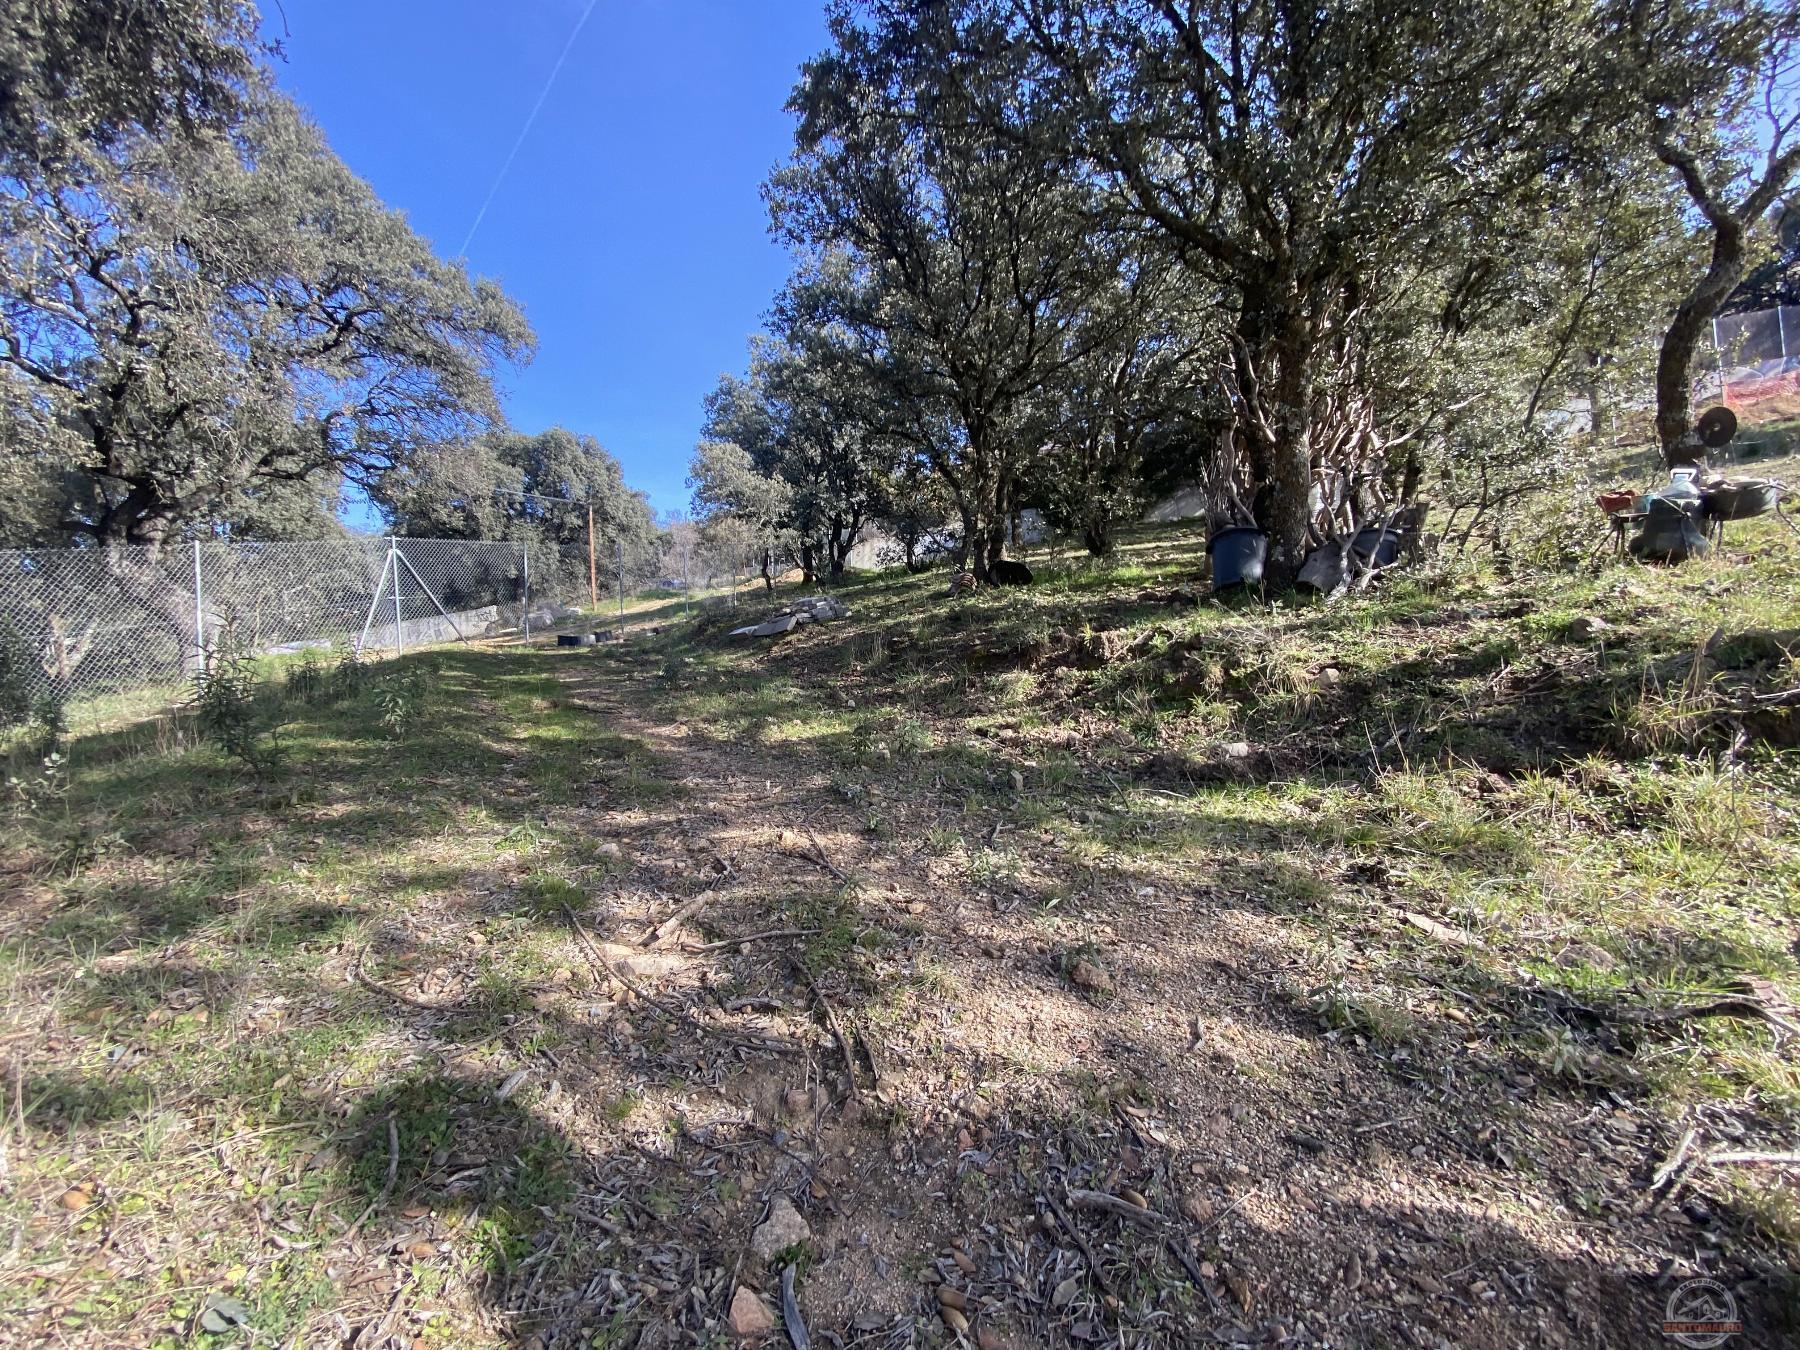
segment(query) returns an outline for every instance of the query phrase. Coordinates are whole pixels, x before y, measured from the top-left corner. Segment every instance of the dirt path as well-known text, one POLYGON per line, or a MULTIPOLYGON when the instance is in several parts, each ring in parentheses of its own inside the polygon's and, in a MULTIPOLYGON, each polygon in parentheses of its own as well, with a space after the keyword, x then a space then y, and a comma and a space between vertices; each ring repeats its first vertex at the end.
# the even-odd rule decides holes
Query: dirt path
MULTIPOLYGON (((559 670, 570 701, 636 745, 675 794, 655 803, 605 793, 576 809, 580 827, 619 845, 626 866, 583 923, 631 985, 595 1035, 587 1068, 563 1057, 574 1099, 634 1103, 625 1126, 673 1198, 653 1206, 652 1248, 698 1252, 693 1319, 722 1316, 740 1284, 777 1303, 778 1273, 745 1250, 773 1199, 785 1195, 811 1227, 797 1303, 810 1327, 860 1344, 901 1344, 913 1325, 930 1340, 967 1327, 983 1345, 1262 1343, 1473 1346, 1657 1344, 1671 1283, 1658 1275, 1717 1237, 1700 1217, 1655 1207, 1644 1184, 1665 1148, 1628 1105, 1560 1095, 1479 1048, 1424 1062, 1306 1002, 1281 914, 1217 877, 1170 875, 1128 852, 1099 857, 1065 850, 1056 819, 1017 823, 952 789, 844 775, 805 741, 725 743, 668 718, 660 679, 646 666, 569 661, 559 670), (973 875, 956 838, 1016 860, 1010 868, 973 875), (696 897, 688 918, 648 950, 642 939, 696 897), (719 947, 722 938, 790 930, 802 933, 719 947), (1616 1202, 1625 1195, 1647 1213, 1620 1224, 1616 1202)), ((1077 817, 1110 809, 1106 785, 1064 792, 1056 810, 1077 817)), ((610 1119, 568 1125, 599 1156, 617 1157, 610 1119)), ((573 1323, 549 1316, 542 1344, 573 1323)))

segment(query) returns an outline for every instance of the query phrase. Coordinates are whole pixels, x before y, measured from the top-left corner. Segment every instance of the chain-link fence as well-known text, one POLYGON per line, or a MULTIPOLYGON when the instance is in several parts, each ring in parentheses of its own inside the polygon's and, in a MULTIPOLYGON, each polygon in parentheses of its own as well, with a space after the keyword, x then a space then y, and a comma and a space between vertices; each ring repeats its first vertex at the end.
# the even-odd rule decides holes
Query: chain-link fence
POLYGON ((1722 402, 1753 422, 1788 416, 1800 409, 1800 307, 1785 306, 1720 316, 1710 324, 1708 348, 1695 358, 1695 398, 1700 404, 1722 402))
POLYGON ((509 633, 528 624, 530 558, 519 543, 405 538, 396 540, 349 537, 335 540, 257 543, 203 542, 164 548, 0 550, 0 661, 15 705, 48 699, 64 704, 181 684, 211 649, 226 641, 250 653, 273 654, 338 645, 364 650, 384 650, 509 633))

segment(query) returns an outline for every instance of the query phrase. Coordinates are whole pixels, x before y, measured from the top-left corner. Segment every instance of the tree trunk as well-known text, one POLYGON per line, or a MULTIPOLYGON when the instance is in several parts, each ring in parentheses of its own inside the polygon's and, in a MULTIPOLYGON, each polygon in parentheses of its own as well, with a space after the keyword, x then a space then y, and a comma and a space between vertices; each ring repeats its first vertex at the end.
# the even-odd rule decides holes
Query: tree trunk
POLYGON ((1605 360, 1604 353, 1590 351, 1585 391, 1589 406, 1589 420, 1590 436, 1597 441, 1606 434, 1606 425, 1602 376, 1605 360))
POLYGON ((973 510, 959 495, 958 506, 961 529, 956 556, 957 571, 974 571, 979 576, 981 572, 981 564, 975 555, 980 543, 979 530, 973 510))
POLYGON ((816 546, 810 542, 800 544, 800 559, 803 584, 812 584, 816 577, 816 546))
POLYGON ((1713 221, 1713 248, 1708 270, 1683 299, 1667 329, 1659 351, 1656 373, 1656 430, 1666 464, 1688 463, 1704 457, 1705 447, 1692 435, 1691 368, 1693 356, 1710 322, 1741 279, 1743 271, 1743 230, 1727 218, 1713 221))
POLYGON ((775 590, 772 557, 772 550, 764 548, 761 559, 761 575, 768 593, 773 595, 775 590))
POLYGON ((848 551, 848 544, 845 539, 843 520, 835 514, 831 519, 829 531, 826 540, 827 559, 829 576, 835 580, 844 573, 844 561, 848 551))
POLYGON ((1278 370, 1275 381, 1273 418, 1277 441, 1270 449, 1267 478, 1258 494, 1257 523, 1269 536, 1268 577, 1279 586, 1294 580, 1309 546, 1312 509, 1312 412, 1315 356, 1303 322, 1290 322, 1284 341, 1277 348, 1278 370))

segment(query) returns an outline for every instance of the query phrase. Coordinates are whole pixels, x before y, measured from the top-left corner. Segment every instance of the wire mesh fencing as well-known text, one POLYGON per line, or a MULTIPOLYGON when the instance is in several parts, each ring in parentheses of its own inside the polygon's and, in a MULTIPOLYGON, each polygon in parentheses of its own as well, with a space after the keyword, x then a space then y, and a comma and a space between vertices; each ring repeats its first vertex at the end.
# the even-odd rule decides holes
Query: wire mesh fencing
POLYGON ((525 546, 512 541, 350 538, 289 542, 200 542, 163 548, 0 550, 0 694, 14 712, 48 701, 64 706, 183 685, 209 652, 225 644, 259 656, 343 645, 362 653, 507 634, 528 624, 529 560, 525 546))
POLYGON ((1723 402, 1753 422, 1788 416, 1800 408, 1800 307, 1785 306, 1720 316, 1709 327, 1707 348, 1696 359, 1694 398, 1700 403, 1723 402))

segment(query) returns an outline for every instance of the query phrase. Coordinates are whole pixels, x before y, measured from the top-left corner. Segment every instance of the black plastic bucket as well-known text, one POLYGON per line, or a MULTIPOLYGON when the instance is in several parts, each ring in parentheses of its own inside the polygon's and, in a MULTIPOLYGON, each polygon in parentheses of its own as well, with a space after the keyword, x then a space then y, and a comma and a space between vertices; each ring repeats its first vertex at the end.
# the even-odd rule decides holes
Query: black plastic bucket
POLYGON ((581 647, 594 645, 595 640, 593 635, 589 633, 557 634, 557 646, 562 647, 581 647))
POLYGON ((1267 553, 1267 535, 1253 526, 1232 526, 1219 531, 1208 541, 1207 550, 1212 562, 1213 590, 1218 591, 1242 584, 1259 585, 1263 579, 1267 553))
POLYGON ((1374 565, 1380 567, 1390 566, 1398 560, 1401 546, 1401 536, 1398 530, 1377 525, 1369 525, 1361 528, 1353 538, 1351 548, 1357 559, 1365 561, 1374 553, 1374 565))

